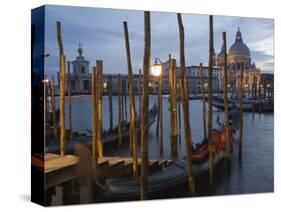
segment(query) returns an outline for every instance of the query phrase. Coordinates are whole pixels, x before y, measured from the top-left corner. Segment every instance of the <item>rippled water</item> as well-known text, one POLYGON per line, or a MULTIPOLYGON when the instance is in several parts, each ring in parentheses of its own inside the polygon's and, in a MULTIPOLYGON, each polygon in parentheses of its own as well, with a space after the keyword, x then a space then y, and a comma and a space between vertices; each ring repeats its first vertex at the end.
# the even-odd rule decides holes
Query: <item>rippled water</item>
MULTIPOLYGON (((273 114, 257 114, 253 117, 251 113, 244 113, 244 128, 243 151, 243 158, 242 163, 238 162, 237 152, 234 152, 229 174, 220 176, 218 183, 213 191, 215 195, 251 193, 262 192, 273 192, 274 188, 274 154, 274 118, 273 114)), ((74 130, 82 132, 86 129, 91 129, 91 96, 72 97, 73 125, 74 130)), ((201 100, 192 100, 190 103, 190 118, 192 133, 192 139, 193 143, 199 142, 203 139, 202 118, 202 104, 201 100)), ((167 98, 163 98, 163 120, 164 158, 170 158, 170 146, 169 135, 170 131, 169 122, 169 102, 167 98)), ((149 154, 150 158, 159 158, 159 143, 156 136, 156 121, 151 127, 149 131, 149 154)), ((117 150, 105 150, 105 155, 117 156, 129 156, 128 143, 123 145, 117 150)), ((103 126, 105 130, 109 127, 108 97, 103 97, 103 126)), ((118 98, 113 96, 113 115, 114 125, 117 125, 118 115, 118 98)), ((183 127, 183 121, 181 133, 182 137, 179 149, 179 157, 184 156, 183 127)), ((216 126, 215 121, 218 115, 223 121, 223 112, 219 112, 214 108, 213 118, 214 122, 214 126, 216 126)), ((157 96, 150 96, 150 105, 157 101, 157 96)), ((67 103, 66 106, 66 122, 68 126, 68 120, 67 103)), ((138 113, 138 97, 136 97, 136 110, 138 113)), ((128 120, 129 118, 129 107, 128 109, 128 120)), ((128 103, 129 105, 129 98, 127 98, 128 103)))

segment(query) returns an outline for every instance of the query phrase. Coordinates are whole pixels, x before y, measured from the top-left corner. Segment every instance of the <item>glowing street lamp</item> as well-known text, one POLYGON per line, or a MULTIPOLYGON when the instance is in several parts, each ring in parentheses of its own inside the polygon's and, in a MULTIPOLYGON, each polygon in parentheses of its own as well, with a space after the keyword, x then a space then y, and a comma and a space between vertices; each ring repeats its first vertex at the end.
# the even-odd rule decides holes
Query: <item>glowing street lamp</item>
POLYGON ((43 83, 45 84, 46 82, 46 84, 49 83, 49 79, 47 78, 45 79, 43 79, 42 82, 43 83))
POLYGON ((160 59, 159 58, 155 58, 155 62, 150 68, 150 74, 156 77, 159 77, 162 73, 162 63, 160 59), (159 60, 159 64, 158 62, 159 60))
POLYGON ((103 84, 103 88, 106 89, 107 89, 107 83, 105 81, 103 84))
POLYGON ((207 89, 208 87, 208 83, 204 83, 204 89, 207 89))

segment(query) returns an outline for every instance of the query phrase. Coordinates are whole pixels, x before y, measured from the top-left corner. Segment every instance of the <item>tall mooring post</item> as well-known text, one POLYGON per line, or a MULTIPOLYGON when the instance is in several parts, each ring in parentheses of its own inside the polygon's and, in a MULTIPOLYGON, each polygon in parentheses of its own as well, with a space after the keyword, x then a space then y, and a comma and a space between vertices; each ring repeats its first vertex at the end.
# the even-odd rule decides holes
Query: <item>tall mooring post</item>
POLYGON ((118 74, 118 89, 119 87, 118 92, 118 123, 119 121, 118 128, 118 145, 120 146, 122 143, 122 123, 123 125, 122 116, 122 89, 121 74, 118 74))
POLYGON ((239 118, 239 160, 243 159, 242 158, 242 150, 243 134, 243 102, 244 88, 243 81, 244 67, 244 63, 241 64, 240 81, 240 88, 239 103, 240 107, 239 118))
POLYGON ((162 156, 164 151, 163 138, 163 107, 162 90, 162 72, 159 76, 159 80, 158 95, 158 114, 159 124, 157 130, 157 131, 159 130, 158 136, 160 147, 160 155, 162 156))
POLYGON ((96 67, 93 66, 92 68, 91 85, 92 104, 92 148, 93 166, 93 170, 94 174, 96 173, 97 163, 97 145, 98 119, 98 112, 97 89, 97 74, 96 67))
POLYGON ((213 89, 213 55, 214 51, 213 40, 213 16, 209 16, 209 58, 208 77, 208 140, 209 160, 209 182, 211 189, 213 186, 213 154, 212 135, 212 109, 213 89))
POLYGON ((108 93, 109 109, 109 129, 112 130, 113 128, 113 114, 112 99, 112 75, 110 75, 108 81, 108 93))
POLYGON ((181 146, 181 107, 180 109, 181 104, 181 100, 180 89, 181 91, 180 84, 180 79, 177 84, 177 102, 178 118, 178 133, 179 143, 181 146))
POLYGON ((142 105, 141 132, 141 182, 140 187, 141 185, 140 199, 143 200, 148 199, 148 119, 149 97, 149 88, 148 84, 149 78, 150 60, 151 48, 151 41, 150 18, 150 12, 146 11, 144 13, 144 47, 143 70, 143 88, 142 105))
POLYGON ((127 80, 125 78, 123 81, 123 89, 124 103, 124 113, 125 119, 123 120, 128 121, 127 105, 127 86, 128 88, 127 84, 127 80))
POLYGON ((170 131, 171 149, 171 153, 173 157, 177 157, 178 147, 177 138, 178 134, 177 129, 177 98, 176 89, 177 91, 176 82, 176 61, 175 59, 171 59, 170 61, 169 68, 169 82, 170 102, 170 131))
POLYGON ((228 105, 228 76, 227 65, 228 67, 227 58, 227 47, 226 36, 226 32, 223 32, 223 39, 224 57, 224 113, 225 124, 226 132, 225 130, 226 136, 226 147, 229 158, 230 160, 231 156, 231 146, 229 130, 229 122, 228 105))
POLYGON ((97 133, 98 133, 97 135, 98 153, 99 157, 103 157, 103 137, 102 131, 103 133, 102 126, 102 105, 103 87, 103 64, 102 60, 98 60, 96 61, 97 77, 97 92, 98 110, 97 109, 98 114, 97 133))
POLYGON ((134 88, 134 84, 133 73, 132 68, 130 51, 129 36, 128 31, 127 22, 123 22, 125 39, 125 43, 127 56, 128 72, 129 81, 129 85, 130 105, 130 138, 131 148, 133 163, 133 176, 137 176, 137 140, 136 121, 135 103, 134 88))
POLYGON ((179 29, 180 51, 180 68, 181 98, 183 115, 184 125, 185 137, 184 135, 185 141, 185 150, 187 162, 187 172, 189 189, 193 197, 194 195, 195 197, 195 186, 193 178, 192 169, 192 157, 191 144, 192 146, 191 139, 191 130, 190 126, 189 107, 189 89, 188 80, 186 79, 185 70, 185 62, 184 41, 184 28, 182 20, 181 14, 178 13, 177 16, 179 29))
POLYGON ((60 66, 59 71, 59 82, 60 80, 59 87, 59 94, 60 112, 60 155, 63 156, 64 156, 65 152, 65 112, 64 108, 65 104, 65 55, 64 55, 62 39, 61 32, 61 23, 59 22, 56 23, 57 33, 57 38, 59 49, 60 60, 59 62, 60 66))
POLYGON ((143 94, 142 89, 142 72, 140 68, 139 70, 139 77, 138 75, 139 83, 139 89, 138 87, 139 93, 139 105, 138 114, 139 128, 141 128, 141 118, 142 102, 142 92, 143 94))
POLYGON ((54 76, 52 76, 51 81, 51 100, 52 114, 53 130, 53 136, 56 140, 57 138, 57 130, 56 115, 55 97, 54 84, 54 76))
POLYGON ((121 91, 120 89, 121 101, 121 110, 122 124, 125 120, 125 116, 124 103, 124 84, 122 76, 121 78, 120 84, 121 88, 120 86, 121 91))
POLYGON ((67 86, 68 96, 68 107, 69 123, 70 139, 72 139, 73 135, 72 118, 72 99, 71 94, 72 96, 71 89, 71 85, 70 68, 70 63, 68 60, 67 65, 67 84, 68 88, 67 86))
POLYGON ((256 94, 255 96, 256 92, 256 79, 257 81, 256 76, 253 77, 252 90, 252 96, 253 100, 252 107, 252 117, 253 119, 255 115, 255 111, 256 99, 256 94))
POLYGON ((155 62, 157 64, 157 60, 159 60, 160 64, 160 65, 156 65, 159 70, 160 71, 159 75, 154 76, 157 78, 159 77, 158 86, 158 90, 157 113, 157 118, 156 131, 156 135, 159 142, 159 146, 160 154, 161 158, 163 155, 163 108, 162 91, 162 64, 159 58, 157 58, 156 57, 155 62), (160 131, 160 136, 159 134, 160 131))

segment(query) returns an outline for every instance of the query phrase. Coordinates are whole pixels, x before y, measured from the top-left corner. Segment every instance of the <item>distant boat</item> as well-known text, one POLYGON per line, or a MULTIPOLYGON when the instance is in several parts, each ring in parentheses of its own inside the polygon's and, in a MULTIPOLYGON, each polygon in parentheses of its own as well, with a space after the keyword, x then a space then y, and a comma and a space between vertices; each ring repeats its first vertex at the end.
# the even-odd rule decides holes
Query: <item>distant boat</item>
MULTIPOLYGON (((259 112, 260 111, 263 113, 267 113, 273 112, 273 101, 269 99, 267 100, 261 99, 263 100, 257 100, 245 98, 243 98, 243 102, 242 106, 243 108, 243 112, 251 112, 254 110, 255 112, 259 112)), ((218 97, 214 96, 213 99, 213 106, 222 110, 224 110, 225 106, 224 105, 224 98, 222 97, 218 97)), ((230 110, 234 108, 240 108, 240 104, 239 100, 233 99, 228 99, 228 109, 230 110)))

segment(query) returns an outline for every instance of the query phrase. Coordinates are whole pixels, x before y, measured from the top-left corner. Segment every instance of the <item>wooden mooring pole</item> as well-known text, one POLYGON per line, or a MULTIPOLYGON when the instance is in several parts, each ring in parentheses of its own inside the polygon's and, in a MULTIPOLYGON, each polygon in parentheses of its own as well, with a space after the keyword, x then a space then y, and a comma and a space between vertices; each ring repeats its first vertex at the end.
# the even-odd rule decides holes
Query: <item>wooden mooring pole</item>
POLYGON ((118 92, 118 123, 119 121, 118 128, 118 145, 120 146, 122 143, 122 115, 122 87, 121 78, 121 74, 118 74, 118 89, 119 87, 118 92))
POLYGON ((72 96, 71 91, 71 85, 70 68, 70 63, 68 60, 67 65, 67 83, 68 89, 67 87, 68 93, 68 104, 69 124, 69 128, 70 134, 69 138, 72 139, 73 135, 72 117, 72 99, 71 94, 72 96))
POLYGON ((243 82, 244 66, 244 63, 242 63, 240 76, 240 90, 239 88, 240 92, 239 99, 240 106, 239 121, 239 160, 243 159, 242 158, 242 150, 243 134, 243 91, 244 87, 243 82))
POLYGON ((124 88, 123 77, 121 77, 121 82, 120 80, 121 86, 120 94, 121 96, 121 109, 122 123, 125 121, 125 117, 124 104, 124 88))
POLYGON ((178 133, 179 143, 181 147, 181 110, 180 106, 181 104, 181 100, 180 89, 181 91, 180 85, 180 81, 176 84, 178 85, 177 90, 178 88, 177 93, 177 102, 178 118, 178 133))
POLYGON ((91 87, 92 101, 92 148, 93 166, 93 170, 94 174, 96 173, 97 163, 97 133, 98 129, 97 128, 98 118, 97 95, 97 78, 96 67, 93 66, 92 69, 91 87))
POLYGON ((204 64, 200 63, 200 73, 201 87, 202 103, 202 119, 203 125, 204 139, 207 139, 207 135, 206 118, 206 102, 205 95, 204 82, 203 69, 203 65, 204 64))
POLYGON ((130 141, 132 149, 131 148, 133 163, 133 176, 137 176, 137 145, 136 141, 137 141, 136 121, 135 103, 134 88, 134 82, 132 68, 130 51, 129 36, 128 31, 127 22, 123 22, 125 39, 125 43, 127 56, 128 74, 129 80, 129 85, 130 105, 130 141))
POLYGON ((262 106, 261 101, 261 85, 263 85, 259 83, 258 87, 259 85, 258 91, 258 95, 259 109, 259 115, 261 115, 261 104, 262 106))
POLYGON ((213 154, 212 135, 212 109, 213 89, 213 55, 214 51, 213 42, 213 15, 209 16, 209 58, 208 77, 208 139, 209 159, 209 182, 211 189, 213 186, 213 154))
POLYGON ((171 153, 173 158, 177 157, 178 150, 177 135, 178 137, 177 126, 177 107, 176 103, 177 99, 176 90, 176 63, 175 59, 171 59, 170 61, 169 68, 169 82, 170 102, 170 129, 171 149, 171 153))
POLYGON ((150 12, 146 11, 144 13, 144 47, 143 70, 143 89, 142 106, 141 133, 141 185, 140 200, 144 200, 148 199, 148 117, 149 97, 149 88, 148 84, 149 78, 150 60, 151 48, 151 41, 150 18, 150 12))
POLYGON ((113 128, 113 114, 112 99, 112 75, 110 75, 108 81, 108 93, 109 109, 109 129, 112 130, 113 128))
POLYGON ((163 138, 163 104, 162 89, 163 85, 162 87, 162 72, 159 77, 159 103, 158 101, 159 107, 159 135, 160 151, 160 155, 163 155, 164 151, 163 138))
POLYGON ((60 105, 60 155, 63 156, 64 156, 65 152, 65 109, 64 111, 65 103, 65 57, 66 56, 62 55, 60 57, 60 95, 59 99, 60 105))
POLYGON ((139 107, 138 114, 139 128, 141 128, 141 118, 142 102, 142 92, 143 94, 142 89, 142 72, 140 68, 139 70, 139 107))
POLYGON ((57 135, 57 130, 56 115, 55 97, 54 84, 54 76, 52 76, 51 81, 51 100, 52 114, 53 130, 53 136, 56 140, 58 138, 57 135))
POLYGON ((59 92, 60 98, 59 96, 60 108, 60 155, 63 156, 64 156, 65 152, 65 112, 64 108, 65 102, 65 57, 63 49, 62 39, 61 32, 61 23, 59 22, 56 23, 57 33, 57 38, 59 49, 60 60, 59 65, 60 63, 59 76, 60 76, 59 81, 60 81, 59 88, 59 92))
POLYGON ((187 172, 189 189, 192 196, 195 196, 195 186, 193 178, 192 169, 192 157, 191 144, 192 146, 191 139, 191 130, 190 126, 189 107, 189 89, 188 80, 186 79, 185 70, 185 62, 184 41, 184 27, 182 21, 181 14, 178 13, 177 16, 179 29, 180 51, 180 71, 181 95, 184 125, 185 137, 185 148, 187 163, 187 172))
POLYGON ((160 103, 159 105, 160 101, 159 91, 160 87, 159 88, 160 81, 159 83, 160 79, 160 74, 159 76, 159 80, 156 84, 158 85, 157 104, 157 113, 156 128, 156 135, 158 139, 159 137, 159 127, 160 115, 159 117, 160 113, 159 115, 160 107, 160 103))
POLYGON ((163 140, 163 107, 162 90, 162 72, 159 76, 158 96, 158 115, 157 132, 158 139, 160 146, 160 156, 162 156, 164 151, 163 140))
POLYGON ((252 109, 252 118, 254 118, 255 114, 256 99, 255 90, 256 92, 256 76, 253 77, 252 90, 252 96, 253 100, 252 109))
POLYGON ((98 107, 98 111, 97 109, 98 114, 97 135, 98 153, 99 157, 103 157, 103 142, 102 131, 103 133, 102 126, 102 105, 103 87, 103 64, 102 60, 98 60, 96 61, 97 77, 97 87, 98 107))
POLYGON ((124 102, 124 107, 125 115, 124 113, 125 117, 125 119, 126 123, 128 120, 127 105, 127 83, 126 78, 123 82, 123 88, 124 102))
POLYGON ((227 47, 226 36, 226 32, 223 32, 223 39, 224 57, 224 115, 226 135, 226 147, 229 160, 231 157, 231 146, 229 130, 229 121, 228 104, 228 76, 227 65, 228 67, 227 58, 227 47))

